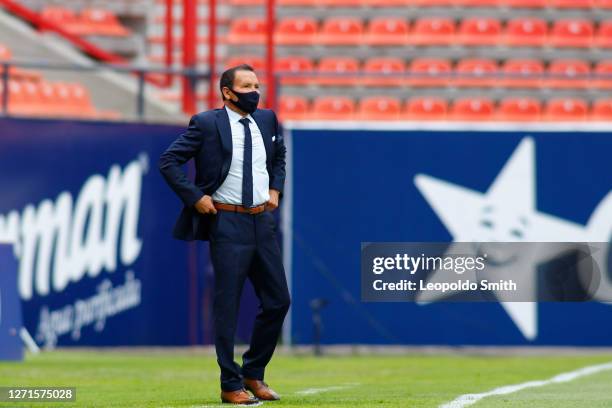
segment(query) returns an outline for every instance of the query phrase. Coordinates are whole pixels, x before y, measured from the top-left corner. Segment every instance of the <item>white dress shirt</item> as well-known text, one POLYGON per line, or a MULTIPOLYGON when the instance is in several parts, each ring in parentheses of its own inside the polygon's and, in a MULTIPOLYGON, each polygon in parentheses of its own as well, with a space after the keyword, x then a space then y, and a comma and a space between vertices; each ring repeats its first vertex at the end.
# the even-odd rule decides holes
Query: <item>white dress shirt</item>
MULTIPOLYGON (((232 136, 232 158, 231 163, 227 177, 219 188, 213 193, 212 198, 215 201, 230 204, 242 205, 242 181, 244 150, 245 129, 243 124, 238 121, 243 118, 240 114, 230 109, 226 106, 225 108, 228 114, 232 136)), ((250 114, 245 117, 250 120, 249 127, 252 138, 252 147, 253 195, 253 205, 256 206, 266 203, 269 199, 269 177, 266 166, 266 153, 261 132, 253 118, 250 114)))

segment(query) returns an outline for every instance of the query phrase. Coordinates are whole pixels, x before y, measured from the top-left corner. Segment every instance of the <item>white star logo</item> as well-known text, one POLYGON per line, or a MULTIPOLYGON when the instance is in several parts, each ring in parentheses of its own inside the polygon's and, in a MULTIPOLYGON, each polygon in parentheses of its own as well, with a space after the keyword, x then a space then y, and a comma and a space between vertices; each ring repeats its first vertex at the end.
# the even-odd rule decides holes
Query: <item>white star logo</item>
MULTIPOLYGON (((535 150, 533 138, 525 137, 513 153, 486 193, 473 190, 422 174, 415 176, 415 184, 453 237, 453 242, 609 242, 612 232, 612 191, 607 194, 592 214, 586 226, 537 211, 535 177, 535 150)), ((532 340, 537 337, 537 303, 504 301, 504 293, 494 292, 502 306, 525 338, 532 340)), ((534 246, 526 253, 521 253, 511 265, 499 267, 512 268, 520 288, 522 281, 535 290, 535 272, 537 265, 559 254, 545 251, 550 245, 534 246)), ((416 300, 422 303, 438 300, 453 293, 420 292, 416 300)), ((434 271, 428 278, 428 282, 447 281, 440 271, 434 271)), ((465 275, 470 281, 475 278, 465 275)), ((510 276, 507 270, 504 276, 510 276)), ((453 251, 452 244, 449 253, 453 251)))

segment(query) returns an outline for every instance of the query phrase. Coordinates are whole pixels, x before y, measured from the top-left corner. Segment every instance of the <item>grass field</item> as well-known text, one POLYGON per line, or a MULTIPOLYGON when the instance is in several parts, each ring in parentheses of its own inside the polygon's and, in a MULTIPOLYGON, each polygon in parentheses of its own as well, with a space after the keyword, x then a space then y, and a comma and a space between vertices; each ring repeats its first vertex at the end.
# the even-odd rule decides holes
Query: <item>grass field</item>
MULTIPOLYGON (((411 355, 396 356, 329 356, 320 358, 282 355, 275 356, 267 371, 266 381, 283 396, 281 402, 265 402, 265 406, 302 407, 437 407, 463 394, 484 392, 501 386, 545 379, 583 367, 612 361, 612 355, 523 357, 455 356, 411 355)), ((23 363, 0 363, 0 386, 77 386, 77 403, 0 403, 0 407, 160 407, 223 407, 219 402, 218 372, 214 356, 184 352, 171 353, 57 351, 28 356, 23 363)), ((612 407, 612 369, 564 383, 528 389, 508 395, 486 397, 472 406, 477 408, 492 407, 584 407, 595 408, 612 407)))

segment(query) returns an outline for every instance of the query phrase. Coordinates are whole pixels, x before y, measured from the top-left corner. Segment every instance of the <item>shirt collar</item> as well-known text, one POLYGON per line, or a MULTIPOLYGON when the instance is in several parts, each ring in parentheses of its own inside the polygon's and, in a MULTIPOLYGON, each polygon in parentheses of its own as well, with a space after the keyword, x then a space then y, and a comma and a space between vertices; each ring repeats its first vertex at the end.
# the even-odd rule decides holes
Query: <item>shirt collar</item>
MULTIPOLYGON (((229 108, 230 107, 225 106, 226 111, 227 111, 230 123, 238 123, 243 117, 238 113, 229 108)), ((250 114, 246 114, 248 115, 244 117, 247 118, 253 123, 254 121, 250 114)))

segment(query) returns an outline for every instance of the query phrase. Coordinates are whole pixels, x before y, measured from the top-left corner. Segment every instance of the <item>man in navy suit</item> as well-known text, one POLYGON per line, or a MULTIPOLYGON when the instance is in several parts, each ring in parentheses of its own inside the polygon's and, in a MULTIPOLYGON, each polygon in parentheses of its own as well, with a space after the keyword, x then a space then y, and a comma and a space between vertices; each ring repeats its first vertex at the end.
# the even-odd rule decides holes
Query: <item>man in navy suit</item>
POLYGON ((263 400, 278 400, 279 396, 263 381, 265 368, 271 358, 280 335, 282 324, 290 304, 290 299, 280 251, 276 236, 276 222, 271 212, 278 207, 285 179, 285 147, 277 118, 272 110, 257 109, 260 94, 258 80, 253 68, 247 65, 241 65, 227 70, 221 76, 220 87, 225 107, 198 113, 192 117, 187 129, 162 155, 159 161, 160 171, 172 189, 185 204, 173 231, 174 237, 184 240, 209 240, 215 279, 213 311, 217 360, 221 370, 221 398, 223 402, 248 405, 263 400), (256 318, 249 348, 244 354, 242 367, 234 361, 234 340, 240 297, 246 277, 251 280, 260 303, 260 310, 256 318), (195 182, 189 181, 182 169, 182 165, 193 158, 196 166, 195 182))

